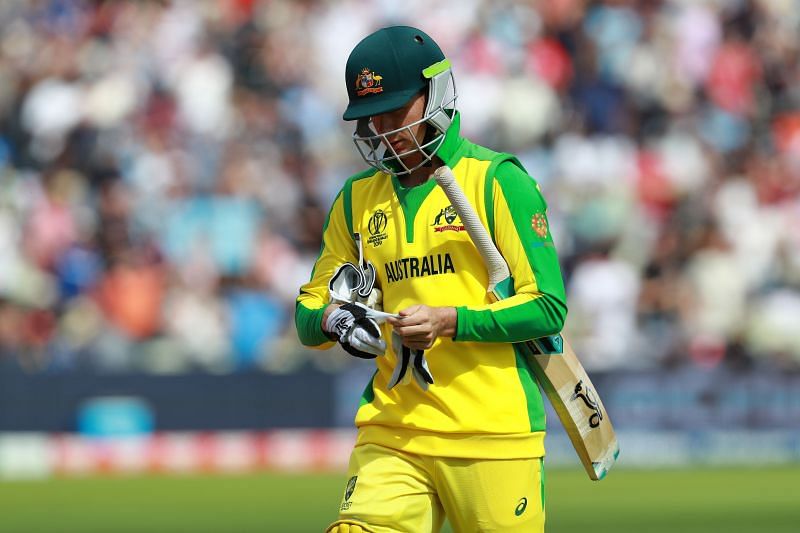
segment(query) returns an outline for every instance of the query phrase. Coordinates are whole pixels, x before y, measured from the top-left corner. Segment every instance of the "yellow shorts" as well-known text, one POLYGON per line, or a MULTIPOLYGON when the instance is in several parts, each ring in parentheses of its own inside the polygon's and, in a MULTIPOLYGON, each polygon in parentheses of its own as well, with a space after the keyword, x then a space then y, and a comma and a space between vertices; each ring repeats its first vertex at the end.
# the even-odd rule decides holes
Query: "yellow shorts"
POLYGON ((455 532, 501 531, 506 532, 543 532, 545 519, 544 504, 544 475, 541 458, 501 460, 438 458, 406 453, 374 444, 365 444, 354 449, 350 459, 348 479, 339 509, 339 520, 330 526, 329 531, 335 531, 338 523, 360 524, 364 531, 378 533, 401 532, 418 533, 439 531, 446 515, 455 532))

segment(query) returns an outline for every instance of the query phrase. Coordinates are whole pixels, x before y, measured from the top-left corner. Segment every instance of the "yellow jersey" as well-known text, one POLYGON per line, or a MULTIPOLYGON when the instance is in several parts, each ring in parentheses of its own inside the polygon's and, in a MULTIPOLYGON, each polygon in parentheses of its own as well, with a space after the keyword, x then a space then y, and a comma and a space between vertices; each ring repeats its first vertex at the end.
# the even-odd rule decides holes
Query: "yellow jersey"
MULTIPOLYGON (((350 177, 335 200, 323 230, 323 245, 309 282, 301 287, 294 314, 299 337, 305 345, 327 348, 333 345, 321 328, 322 313, 329 303, 328 280, 343 262, 359 262, 353 234, 361 233, 365 258, 375 265, 385 311, 394 313, 414 304, 455 307, 458 315, 455 338, 438 338, 425 355, 435 382, 426 392, 413 383, 386 388, 397 360, 389 341, 386 354, 375 359, 377 368, 362 397, 355 421, 358 431, 357 445, 371 443, 422 455, 488 459, 538 457, 544 456, 545 415, 542 398, 529 362, 513 343, 560 333, 567 312, 563 282, 546 215, 546 204, 535 181, 527 174, 515 157, 479 146, 458 135, 460 118, 457 113, 436 156, 448 165, 509 265, 513 280, 514 296, 492 303, 487 294, 488 275, 481 257, 448 199, 432 178, 416 187, 403 188, 395 176, 373 169, 350 177)), ((384 324, 381 331, 387 342, 391 337, 391 326, 384 324)))

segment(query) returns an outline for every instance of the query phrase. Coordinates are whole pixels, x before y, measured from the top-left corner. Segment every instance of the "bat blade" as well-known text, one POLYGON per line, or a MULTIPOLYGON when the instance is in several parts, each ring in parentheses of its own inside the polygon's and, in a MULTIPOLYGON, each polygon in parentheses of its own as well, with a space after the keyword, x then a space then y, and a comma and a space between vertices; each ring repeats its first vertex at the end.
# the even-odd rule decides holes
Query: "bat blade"
POLYGON ((537 343, 539 339, 525 343, 530 358, 534 363, 531 367, 566 431, 587 473, 592 480, 602 480, 615 463, 619 453, 617 438, 602 401, 588 375, 570 345, 561 336, 557 336, 561 341, 561 352, 542 353, 537 343))

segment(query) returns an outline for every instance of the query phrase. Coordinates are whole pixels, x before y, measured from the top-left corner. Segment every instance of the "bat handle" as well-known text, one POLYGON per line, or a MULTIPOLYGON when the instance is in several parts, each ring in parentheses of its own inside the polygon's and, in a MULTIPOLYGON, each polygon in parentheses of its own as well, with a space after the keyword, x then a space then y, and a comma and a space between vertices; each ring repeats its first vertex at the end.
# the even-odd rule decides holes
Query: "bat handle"
POLYGON ((493 290, 496 285, 510 277, 510 272, 504 259, 495 246, 488 232, 478 217, 474 209, 469 202, 461 188, 456 181, 451 169, 444 165, 434 171, 434 178, 454 207, 472 240, 482 257, 487 268, 489 276, 489 291, 493 290))

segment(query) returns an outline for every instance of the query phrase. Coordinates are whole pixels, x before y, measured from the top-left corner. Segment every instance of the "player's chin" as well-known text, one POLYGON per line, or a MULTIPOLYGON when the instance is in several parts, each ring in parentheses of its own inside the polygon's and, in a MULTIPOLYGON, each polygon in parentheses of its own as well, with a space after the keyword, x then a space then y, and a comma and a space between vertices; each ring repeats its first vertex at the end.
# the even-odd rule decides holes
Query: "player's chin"
POLYGON ((407 152, 406 155, 402 153, 398 155, 401 162, 402 162, 404 166, 410 169, 415 167, 419 165, 423 160, 423 156, 419 152, 415 150, 416 151, 407 152))

